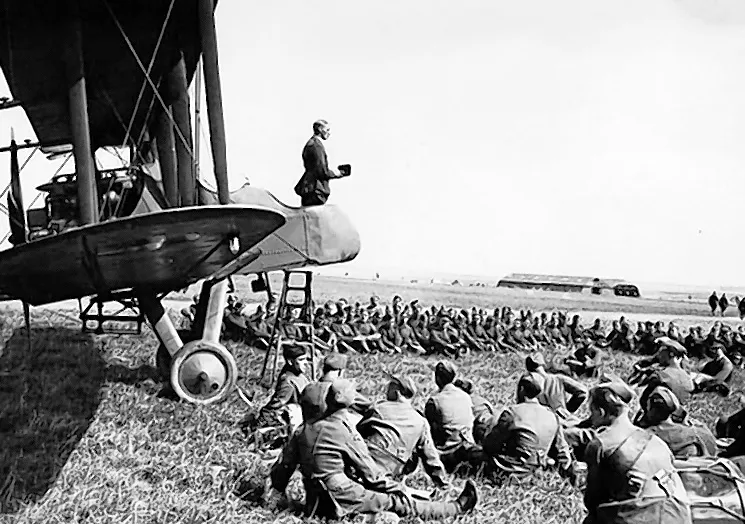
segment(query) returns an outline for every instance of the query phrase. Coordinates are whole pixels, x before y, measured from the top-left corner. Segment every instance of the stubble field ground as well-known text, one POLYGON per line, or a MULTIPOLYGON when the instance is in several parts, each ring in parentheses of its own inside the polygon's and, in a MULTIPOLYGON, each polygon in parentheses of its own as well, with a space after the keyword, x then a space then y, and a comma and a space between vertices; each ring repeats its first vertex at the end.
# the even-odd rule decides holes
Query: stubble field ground
MULTIPOLYGON (((30 351, 19 306, 8 304, 2 308, 2 351, 0 355, 0 523, 63 522, 100 523, 207 523, 296 522, 299 516, 288 509, 272 511, 240 498, 235 492, 248 481, 257 482, 265 477, 269 466, 247 446, 237 424, 250 408, 237 394, 218 406, 198 407, 158 397, 159 386, 154 367, 155 337, 147 328, 141 336, 91 335, 81 334, 76 309, 34 308, 30 351)), ((314 293, 317 302, 341 297, 365 303, 373 293, 388 301, 397 293, 407 302, 416 298, 424 305, 492 308, 504 305, 541 311, 557 308, 582 315, 585 325, 598 317, 606 321, 624 314, 629 319, 675 319, 682 327, 713 322, 703 301, 656 300, 524 292, 477 287, 415 285, 317 277, 314 293)), ((581 522, 584 517, 582 495, 552 472, 542 472, 524 485, 507 485, 498 489, 480 482, 481 502, 478 508, 458 522, 565 523, 581 522)), ((364 395, 381 398, 386 380, 383 371, 402 372, 414 378, 422 391, 416 401, 421 406, 435 387, 431 376, 436 357, 357 355, 350 361, 348 376, 355 379, 364 395)), ((472 379, 481 393, 498 408, 513 402, 516 379, 524 368, 523 354, 471 354, 457 362, 461 373, 472 379)), ((239 363, 239 384, 258 408, 269 394, 256 384, 264 353, 243 345, 229 344, 239 363)), ((737 393, 742 387, 742 373, 738 370, 733 393, 727 400, 714 395, 695 396, 690 414, 711 425, 718 414, 737 409, 737 393)), ((607 371, 626 376, 632 360, 626 355, 606 355, 607 371)), ((172 318, 180 322, 177 310, 186 305, 187 292, 169 300, 172 318)), ((407 482, 414 487, 430 486, 420 470, 407 482)), ((238 279, 239 296, 252 301, 247 280, 238 279)), ((463 485, 463 479, 454 479, 453 494, 463 485)), ((735 316, 724 319, 735 326, 739 321, 735 316)))

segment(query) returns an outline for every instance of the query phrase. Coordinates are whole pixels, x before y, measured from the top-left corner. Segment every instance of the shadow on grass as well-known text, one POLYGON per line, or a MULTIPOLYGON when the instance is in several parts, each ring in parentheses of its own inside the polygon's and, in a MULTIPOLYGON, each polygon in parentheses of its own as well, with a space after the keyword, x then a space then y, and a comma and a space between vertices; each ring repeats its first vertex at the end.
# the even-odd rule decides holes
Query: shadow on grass
POLYGON ((61 328, 31 329, 31 346, 29 350, 25 328, 17 329, 0 351, 0 514, 17 512, 24 504, 32 503, 42 497, 53 484, 70 455, 90 425, 100 401, 100 390, 105 374, 105 365, 98 352, 92 337, 76 330, 61 328))

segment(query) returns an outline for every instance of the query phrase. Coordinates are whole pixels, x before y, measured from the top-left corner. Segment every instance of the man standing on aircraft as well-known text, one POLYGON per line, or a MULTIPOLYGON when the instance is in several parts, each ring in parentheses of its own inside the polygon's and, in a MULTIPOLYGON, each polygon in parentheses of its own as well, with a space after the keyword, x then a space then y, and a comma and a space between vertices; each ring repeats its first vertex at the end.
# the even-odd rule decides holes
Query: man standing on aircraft
POLYGON ((303 175, 294 188, 296 194, 300 196, 302 206, 324 205, 330 195, 329 180, 349 176, 350 172, 348 166, 339 166, 344 168, 338 172, 329 167, 326 152, 322 141, 327 140, 332 132, 327 121, 318 120, 313 125, 313 135, 306 144, 303 150, 302 155, 305 171, 303 175))

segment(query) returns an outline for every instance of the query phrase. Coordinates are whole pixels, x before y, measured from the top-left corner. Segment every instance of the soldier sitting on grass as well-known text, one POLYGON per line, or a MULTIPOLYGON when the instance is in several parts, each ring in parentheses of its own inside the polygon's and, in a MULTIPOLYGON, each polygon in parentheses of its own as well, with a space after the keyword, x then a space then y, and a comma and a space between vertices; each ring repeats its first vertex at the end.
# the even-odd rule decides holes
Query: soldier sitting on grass
POLYGON ((570 425, 578 421, 574 414, 581 406, 587 397, 587 389, 582 383, 568 376, 548 373, 545 368, 545 359, 541 353, 534 353, 526 357, 526 371, 543 376, 544 381, 537 398, 539 403, 549 408, 557 414, 561 420, 563 425, 570 425))
POLYGON ((426 472, 438 488, 448 486, 447 474, 433 442, 429 423, 411 404, 417 393, 416 384, 408 377, 390 375, 385 401, 375 403, 364 413, 361 421, 357 423, 357 428, 365 440, 373 460, 392 478, 399 479, 415 470, 420 460, 426 472))
POLYGON ((425 415, 430 425, 434 443, 440 453, 441 459, 447 471, 452 472, 462 465, 467 469, 472 466, 478 468, 480 461, 475 453, 479 450, 474 441, 473 434, 474 417, 473 412, 473 404, 470 396, 454 384, 457 368, 450 360, 438 362, 435 368, 434 376, 438 391, 427 402, 425 406, 425 415))
POLYGON ((283 350, 285 364, 280 372, 274 392, 268 403, 262 407, 257 416, 253 413, 250 414, 239 423, 245 432, 251 432, 257 428, 281 426, 286 425, 288 420, 288 409, 300 409, 300 396, 310 381, 307 377, 308 357, 303 346, 286 345, 283 350))
POLYGON ((484 438, 496 423, 496 415, 494 406, 487 400, 476 392, 474 385, 470 380, 457 378, 453 383, 465 392, 469 394, 473 405, 472 411, 474 416, 473 435, 476 444, 482 444, 484 438))
POLYGON ((718 450, 715 437, 707 427, 694 426, 675 422, 669 417, 680 410, 680 404, 674 393, 665 386, 657 386, 648 396, 643 419, 645 428, 661 438, 668 446, 676 458, 684 459, 693 456, 716 456, 718 450))
POLYGON ((537 399, 545 381, 544 376, 530 372, 519 379, 517 390, 518 403, 505 409, 500 415, 496 424, 484 438, 483 447, 487 467, 486 471, 489 476, 500 484, 511 477, 526 477, 539 468, 545 468, 549 463, 549 458, 554 459, 559 467, 559 472, 574 482, 576 475, 570 448, 564 437, 563 430, 557 415, 548 408, 540 404, 537 399))
POLYGON ((698 372, 691 375, 695 386, 695 392, 716 392, 725 397, 729 395, 730 389, 728 383, 731 379, 735 367, 725 354, 723 345, 719 343, 713 343, 707 350, 708 361, 699 366, 698 372))
POLYGON ((478 493, 475 485, 469 480, 460 496, 455 501, 437 502, 419 500, 411 496, 405 486, 386 475, 370 454, 364 440, 347 418, 347 409, 354 401, 357 391, 352 383, 343 379, 337 379, 330 386, 325 405, 310 411, 326 411, 321 418, 304 422, 285 446, 279 459, 273 466, 270 474, 273 492, 268 498, 274 498, 276 492, 284 492, 293 473, 299 467, 302 474, 306 494, 305 513, 308 517, 337 519, 357 514, 374 514, 389 511, 401 516, 412 516, 427 520, 442 520, 460 515, 472 510, 478 502, 478 493))

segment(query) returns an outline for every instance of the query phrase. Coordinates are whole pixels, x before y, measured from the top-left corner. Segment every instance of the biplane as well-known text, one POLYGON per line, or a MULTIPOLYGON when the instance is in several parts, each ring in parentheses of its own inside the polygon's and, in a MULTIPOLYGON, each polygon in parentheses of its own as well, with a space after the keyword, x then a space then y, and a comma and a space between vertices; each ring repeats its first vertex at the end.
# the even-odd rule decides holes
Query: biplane
POLYGON ((0 294, 23 301, 28 329, 28 306, 84 297, 136 304, 171 357, 171 383, 178 396, 195 403, 206 404, 222 401, 234 387, 237 371, 235 359, 219 342, 229 276, 340 262, 354 258, 360 250, 359 236, 346 215, 335 206, 295 208, 284 205, 266 191, 248 185, 233 193, 229 191, 226 147, 213 0, 2 0, 0 4, 0 64, 13 98, 0 101, 0 109, 23 107, 38 140, 0 148, 11 155, 8 209, 11 247, 0 252, 0 294), (50 154, 72 154, 74 173, 57 175, 38 189, 45 194, 43 207, 24 210, 18 159, 19 150, 35 146, 50 154), (216 191, 211 191, 199 184, 189 84, 204 81, 216 191), (160 302, 164 295, 203 280, 199 312, 200 339, 184 343, 160 302), (128 151, 128 160, 118 169, 99 169, 94 154, 103 147, 128 151))

